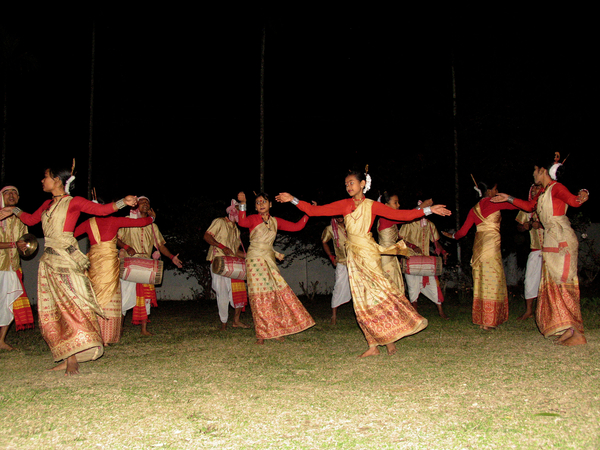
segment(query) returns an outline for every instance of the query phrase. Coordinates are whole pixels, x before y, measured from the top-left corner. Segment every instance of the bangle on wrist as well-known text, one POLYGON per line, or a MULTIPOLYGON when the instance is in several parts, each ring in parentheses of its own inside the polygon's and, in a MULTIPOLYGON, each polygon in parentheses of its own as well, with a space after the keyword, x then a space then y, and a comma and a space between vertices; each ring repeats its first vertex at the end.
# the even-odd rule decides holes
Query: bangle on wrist
POLYGON ((240 203, 239 206, 239 211, 246 211, 246 204, 244 203, 240 203))
POLYGON ((16 216, 19 217, 22 212, 23 211, 19 208, 15 206, 13 209, 12 213, 16 216))
POLYGON ((432 214, 431 206, 430 208, 429 206, 424 208, 423 207, 424 215, 427 216, 428 216, 432 214))
POLYGON ((299 204, 299 199, 295 197, 293 197, 293 199, 291 201, 292 204, 296 206, 299 204))
POLYGON ((16 242, 11 242, 10 244, 10 248, 16 248, 17 246, 16 242))
POLYGON ((507 201, 512 204, 514 204, 514 199, 516 199, 512 196, 508 196, 507 201))
POLYGON ((126 204, 124 200, 125 199, 121 199, 115 202, 117 209, 119 209, 119 210, 125 207, 126 205, 126 204))

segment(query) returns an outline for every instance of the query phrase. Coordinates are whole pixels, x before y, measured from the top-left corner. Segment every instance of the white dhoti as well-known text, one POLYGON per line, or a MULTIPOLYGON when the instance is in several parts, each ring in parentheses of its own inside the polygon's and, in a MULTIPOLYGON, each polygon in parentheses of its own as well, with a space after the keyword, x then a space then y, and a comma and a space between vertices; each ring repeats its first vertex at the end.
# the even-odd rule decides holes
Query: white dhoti
MULTIPOLYGON (((136 299, 137 295, 136 288, 137 283, 124 280, 120 279, 121 285, 122 307, 122 313, 124 317, 127 311, 134 308, 136 305, 136 299)), ((145 303, 146 311, 147 315, 150 315, 151 299, 146 298, 145 303)))
POLYGON ((13 309, 13 302, 23 294, 23 288, 18 277, 16 272, 10 271, 0 271, 0 326, 7 326, 14 320, 13 309))
POLYGON ((348 270, 346 264, 339 263, 336 265, 335 278, 335 282, 332 296, 331 307, 335 308, 343 304, 348 303, 351 299, 351 293, 349 281, 348 270))
POLYGON ((527 261, 524 285, 524 289, 525 299, 530 299, 537 298, 539 289, 542 271, 542 251, 538 250, 534 250, 529 253, 527 261))
POLYGON ((421 293, 437 305, 442 304, 443 298, 440 289, 439 289, 437 277, 433 276, 426 277, 408 274, 404 274, 407 288, 408 288, 409 298, 410 302, 412 303, 416 301, 421 293), (424 278, 428 278, 428 281, 424 284, 424 278))
POLYGON ((211 277, 212 281, 211 286, 216 293, 219 316, 222 323, 227 323, 230 305, 234 308, 231 278, 226 277, 217 274, 212 271, 212 264, 211 267, 211 277))

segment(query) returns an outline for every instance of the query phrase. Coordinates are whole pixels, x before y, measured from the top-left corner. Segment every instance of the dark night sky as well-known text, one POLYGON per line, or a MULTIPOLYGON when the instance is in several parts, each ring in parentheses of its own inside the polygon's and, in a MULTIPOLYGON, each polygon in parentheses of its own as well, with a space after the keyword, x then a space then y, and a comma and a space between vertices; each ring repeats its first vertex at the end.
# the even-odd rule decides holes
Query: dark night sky
MULTIPOLYGON (((374 19, 362 14, 301 19, 286 11, 253 11, 234 18, 215 13, 194 17, 181 10, 114 17, 107 14, 96 15, 96 50, 93 184, 104 198, 141 193, 161 202, 173 202, 182 196, 229 198, 235 190, 259 190, 259 82, 261 27, 266 22, 265 134, 267 192, 288 190, 301 197, 322 202, 343 198, 343 174, 354 164, 370 164, 375 189, 396 188, 408 208, 423 194, 454 207, 453 180, 452 54, 456 68, 463 217, 474 201, 469 173, 480 179, 498 179, 502 190, 525 196, 532 170, 530 156, 541 151, 569 153, 567 188, 590 188, 592 201, 598 185, 595 167, 590 164, 596 145, 592 131, 597 126, 597 34, 583 25, 574 32, 545 19, 543 27, 526 20, 490 22, 492 15, 478 21, 454 21, 453 16, 414 24, 411 16, 382 21, 387 12, 380 10, 374 19)), ((9 79, 7 182, 21 187, 23 209, 34 210, 46 197, 38 183, 49 161, 65 161, 76 155, 79 168, 78 195, 86 195, 90 76, 91 19, 8 20, 3 16, 0 25, 21 39, 21 48, 37 57, 37 69, 9 79)))

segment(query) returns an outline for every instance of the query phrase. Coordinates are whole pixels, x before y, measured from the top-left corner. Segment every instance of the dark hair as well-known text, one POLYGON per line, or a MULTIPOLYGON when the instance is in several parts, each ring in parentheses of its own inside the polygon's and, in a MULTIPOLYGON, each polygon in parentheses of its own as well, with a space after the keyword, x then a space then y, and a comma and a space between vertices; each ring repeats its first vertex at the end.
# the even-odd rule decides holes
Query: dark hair
MULTIPOLYGON (((65 188, 68 180, 71 176, 71 168, 63 167, 47 167, 49 174, 52 178, 59 178, 65 188)), ((75 188, 75 182, 73 181, 70 185, 70 192, 75 188)))
MULTIPOLYGON (((551 167, 554 165, 554 159, 550 160, 547 153, 536 156, 533 161, 533 165, 539 168, 544 168, 549 172, 551 167)), ((564 172, 564 166, 562 165, 557 168, 556 175, 557 180, 563 176, 564 172)))
POLYGON ((346 176, 346 177, 351 176, 355 176, 359 182, 359 183, 362 181, 366 181, 366 177, 364 171, 354 170, 349 170, 349 171, 346 176))
POLYGON ((270 199, 267 193, 261 192, 259 192, 255 197, 255 202, 259 197, 263 197, 267 202, 270 202, 270 199))
MULTIPOLYGON (((497 186, 498 183, 494 181, 490 182, 492 180, 487 180, 484 182, 481 181, 477 183, 477 187, 481 190, 481 198, 483 198, 486 196, 486 192, 491 189, 495 186, 497 186)), ((479 193, 476 192, 476 195, 479 199, 479 193)))
POLYGON ((398 194, 397 194, 393 191, 384 191, 381 195, 381 199, 382 203, 386 204, 389 203, 392 197, 395 196, 399 198, 398 194))

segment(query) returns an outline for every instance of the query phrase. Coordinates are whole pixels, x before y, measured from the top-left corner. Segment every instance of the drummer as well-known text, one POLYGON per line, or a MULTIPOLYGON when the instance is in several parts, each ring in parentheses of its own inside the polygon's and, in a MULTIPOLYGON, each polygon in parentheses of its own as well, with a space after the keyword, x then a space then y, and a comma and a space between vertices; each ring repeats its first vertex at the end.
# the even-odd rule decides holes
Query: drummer
POLYGON ((80 224, 74 231, 75 238, 87 233, 91 246, 88 255, 90 262, 88 274, 97 298, 98 303, 105 314, 105 318, 98 316, 98 321, 104 345, 116 343, 120 340, 122 325, 122 311, 121 288, 119 277, 120 264, 116 245, 118 232, 120 228, 148 226, 153 223, 155 215, 151 210, 146 218, 135 219, 124 217, 111 216, 101 217, 93 217, 80 224))
MULTIPOLYGON (((0 221, 0 350, 13 350, 13 347, 5 342, 5 338, 11 323, 14 318, 17 330, 33 328, 34 322, 30 304, 23 286, 19 254, 17 250, 25 251, 26 243, 19 238, 28 232, 27 226, 14 215, 0 221)), ((0 209, 6 206, 16 206, 19 200, 19 192, 15 186, 6 186, 0 192, 0 209)))
MULTIPOLYGON (((179 268, 183 266, 177 255, 173 255, 165 246, 166 242, 156 225, 153 223, 144 227, 128 228, 121 228, 118 233, 117 246, 124 249, 128 256, 149 259, 158 259, 161 254, 168 258, 179 268), (152 252, 154 246, 159 251, 152 252)), ((153 335, 147 329, 148 318, 151 306, 157 306, 155 285, 130 282, 121 280, 122 298, 122 312, 124 316, 129 309, 133 309, 132 323, 141 325, 141 335, 153 335)), ((130 218, 144 218, 154 213, 150 206, 150 199, 141 195, 138 199, 138 208, 131 211, 130 218)))
MULTIPOLYGON (((204 234, 204 239, 210 246, 206 260, 212 262, 215 257, 234 256, 245 259, 245 253, 241 248, 240 232, 236 224, 239 216, 238 202, 232 199, 230 205, 226 210, 228 217, 216 218, 204 234)), ((212 289, 216 292, 218 310, 221 323, 220 329, 224 331, 227 327, 229 308, 230 304, 234 309, 233 328, 251 328, 240 321, 241 312, 248 303, 246 285, 243 280, 236 280, 214 273, 211 264, 212 289)))
MULTIPOLYGON (((430 256, 430 244, 435 245, 435 252, 437 256, 443 255, 445 264, 448 254, 439 243, 440 236, 437 229, 434 224, 424 217, 419 220, 408 223, 402 225, 399 231, 400 237, 410 246, 419 249, 422 256, 430 256)), ((404 274, 408 292, 408 296, 412 306, 417 310, 417 301, 421 293, 432 301, 437 307, 440 316, 444 319, 448 319, 443 309, 442 303, 444 299, 437 276, 423 276, 407 274, 404 274)), ((423 202, 419 200, 417 209, 433 204, 432 200, 430 199, 423 202)))

